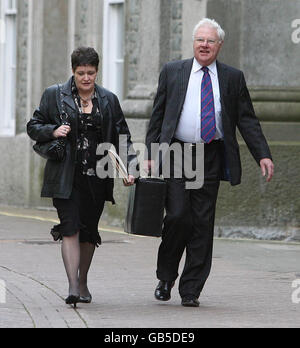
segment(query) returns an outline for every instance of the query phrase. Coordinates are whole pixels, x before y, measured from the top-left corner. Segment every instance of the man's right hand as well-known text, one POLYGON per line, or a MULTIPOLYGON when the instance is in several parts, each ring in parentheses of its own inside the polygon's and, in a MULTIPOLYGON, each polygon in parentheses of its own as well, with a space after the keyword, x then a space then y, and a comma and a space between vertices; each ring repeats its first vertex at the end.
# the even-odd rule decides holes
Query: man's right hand
POLYGON ((62 125, 53 132, 53 136, 56 138, 62 137, 66 137, 71 130, 70 126, 66 125, 62 125))

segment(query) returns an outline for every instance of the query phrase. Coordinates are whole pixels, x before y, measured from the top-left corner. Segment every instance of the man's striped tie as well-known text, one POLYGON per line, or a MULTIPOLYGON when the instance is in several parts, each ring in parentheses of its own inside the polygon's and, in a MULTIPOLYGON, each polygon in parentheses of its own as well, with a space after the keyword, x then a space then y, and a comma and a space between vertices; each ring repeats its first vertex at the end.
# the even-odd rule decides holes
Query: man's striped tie
POLYGON ((214 100, 211 79, 207 67, 201 67, 204 73, 201 85, 201 137, 205 143, 210 143, 214 139, 216 132, 215 110, 214 105, 214 100))

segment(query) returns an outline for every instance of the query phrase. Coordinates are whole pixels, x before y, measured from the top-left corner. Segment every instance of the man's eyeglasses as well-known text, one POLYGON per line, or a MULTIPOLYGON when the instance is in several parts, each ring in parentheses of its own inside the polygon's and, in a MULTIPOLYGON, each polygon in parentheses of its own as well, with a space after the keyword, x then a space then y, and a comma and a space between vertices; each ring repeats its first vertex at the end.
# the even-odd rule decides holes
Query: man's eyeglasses
POLYGON ((207 43, 207 44, 212 46, 213 45, 214 45, 219 42, 221 41, 219 40, 210 39, 206 39, 200 37, 193 39, 197 42, 202 44, 207 43))

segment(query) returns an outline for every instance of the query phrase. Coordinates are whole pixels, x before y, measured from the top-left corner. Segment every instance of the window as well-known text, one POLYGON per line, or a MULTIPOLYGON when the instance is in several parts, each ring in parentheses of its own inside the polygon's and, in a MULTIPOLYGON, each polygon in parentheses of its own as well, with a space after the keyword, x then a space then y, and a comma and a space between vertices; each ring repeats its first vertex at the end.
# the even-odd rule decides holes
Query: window
POLYGON ((124 81, 124 0, 104 0, 104 15, 103 46, 103 86, 117 95, 120 100, 123 100, 124 96, 124 87, 123 89, 124 81))
POLYGON ((2 109, 0 121, 0 135, 9 136, 15 135, 15 103, 16 81, 16 38, 17 40, 16 33, 17 0, 1 0, 0 7, 0 74, 1 78, 0 83, 0 104, 2 109))

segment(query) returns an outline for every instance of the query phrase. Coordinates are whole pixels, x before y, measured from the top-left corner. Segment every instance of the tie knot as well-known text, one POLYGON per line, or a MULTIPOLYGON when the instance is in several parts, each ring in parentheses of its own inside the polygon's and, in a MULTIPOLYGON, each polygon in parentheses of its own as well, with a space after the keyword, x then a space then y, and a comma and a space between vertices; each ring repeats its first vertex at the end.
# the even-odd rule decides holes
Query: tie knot
POLYGON ((208 73, 209 70, 208 67, 205 66, 200 69, 203 71, 205 72, 203 73, 208 73))

